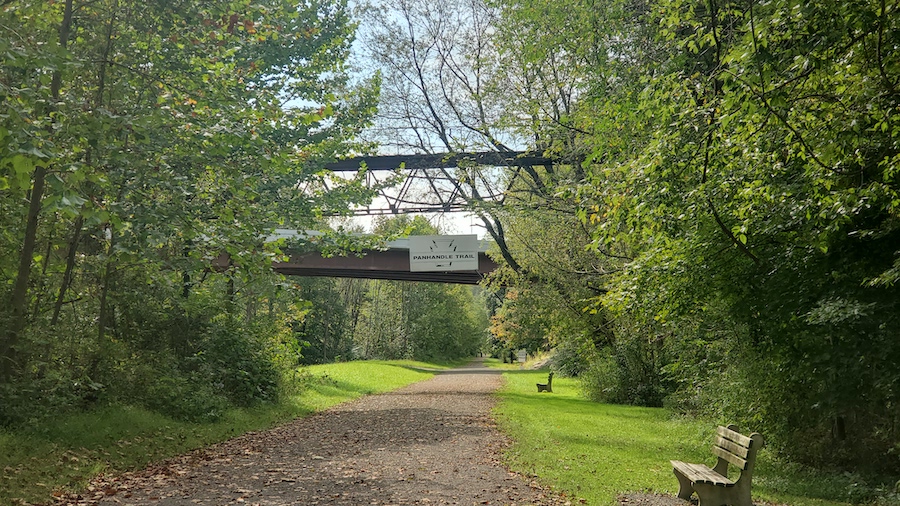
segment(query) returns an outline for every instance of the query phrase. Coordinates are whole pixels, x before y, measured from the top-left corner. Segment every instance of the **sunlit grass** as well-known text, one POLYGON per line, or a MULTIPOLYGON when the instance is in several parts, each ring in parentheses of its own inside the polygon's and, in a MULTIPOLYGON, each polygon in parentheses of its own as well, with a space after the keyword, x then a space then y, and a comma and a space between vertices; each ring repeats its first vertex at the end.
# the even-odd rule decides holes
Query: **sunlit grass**
POLYGON ((361 361, 316 365, 304 369, 303 374, 311 375, 314 379, 289 400, 300 409, 321 410, 342 402, 365 395, 390 391, 412 383, 432 377, 435 373, 459 364, 438 364, 419 362, 408 360, 396 361, 361 361))
POLYGON ((501 395, 502 401, 496 411, 504 429, 510 433, 516 442, 508 454, 511 465, 517 470, 539 477, 555 487, 579 498, 586 499, 588 504, 609 504, 622 491, 672 492, 675 480, 669 461, 673 458, 689 460, 706 457, 697 448, 699 424, 672 420, 664 410, 598 404, 581 398, 576 382, 568 378, 553 378, 553 393, 538 393, 534 383, 546 383, 546 371, 511 371, 506 373, 507 384, 501 395))
POLYGON ((456 364, 437 364, 409 361, 367 361, 310 366, 294 374, 286 393, 278 403, 262 404, 252 408, 231 410, 215 423, 193 423, 176 420, 141 408, 130 406, 108 406, 89 412, 64 416, 29 427, 12 431, 0 431, 0 505, 15 504, 22 502, 51 502, 53 490, 78 490, 99 473, 129 470, 250 431, 263 429, 367 394, 385 392, 431 377, 437 372, 456 364))
MULTIPOLYGON (((588 401, 581 397, 575 379, 554 377, 552 394, 538 393, 534 383, 546 381, 547 371, 525 371, 498 364, 505 370, 506 385, 500 395, 502 399, 495 412, 502 427, 515 442, 507 454, 508 464, 515 470, 533 476, 572 497, 593 505, 612 504, 618 494, 630 492, 652 492, 675 495, 678 485, 669 462, 673 459, 715 464, 710 449, 716 423, 678 418, 663 409, 608 405, 588 401)), ((772 454, 764 450, 760 454, 753 484, 753 499, 793 505, 832 506, 860 502, 872 502, 877 489, 860 491, 858 479, 848 475, 819 472, 779 463, 772 454)), ((879 504, 895 504, 894 497, 886 494, 878 498, 879 504)))

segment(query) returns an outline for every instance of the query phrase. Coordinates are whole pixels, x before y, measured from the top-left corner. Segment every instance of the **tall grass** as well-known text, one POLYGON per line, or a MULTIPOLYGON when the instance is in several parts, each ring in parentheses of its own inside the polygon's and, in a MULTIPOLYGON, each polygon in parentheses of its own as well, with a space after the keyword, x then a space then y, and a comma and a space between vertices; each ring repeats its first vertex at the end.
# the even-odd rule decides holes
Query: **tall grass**
POLYGON ((129 470, 250 431, 263 429, 367 394, 389 391, 433 376, 435 372, 449 366, 409 361, 367 361, 310 366, 299 371, 286 381, 286 392, 277 403, 261 404, 249 409, 232 410, 215 423, 196 423, 180 421, 142 408, 127 406, 108 406, 47 421, 25 428, 0 430, 0 505, 51 501, 53 492, 60 490, 81 490, 96 474, 129 470))
MULTIPOLYGON (((501 401, 494 411, 501 425, 514 441, 507 455, 508 463, 514 470, 528 474, 564 493, 592 505, 612 504, 620 493, 649 492, 675 495, 678 487, 669 461, 675 459, 712 465, 716 462, 710 450, 716 423, 675 417, 668 410, 603 404, 587 401, 580 396, 577 381, 567 378, 554 378, 552 394, 538 393, 534 383, 546 383, 546 371, 510 370, 505 371, 506 384, 500 395, 501 401)), ((883 485, 857 476, 808 469, 778 461, 777 457, 764 449, 760 453, 753 485, 754 500, 802 506, 825 506, 867 503, 900 504, 890 482, 883 485)))

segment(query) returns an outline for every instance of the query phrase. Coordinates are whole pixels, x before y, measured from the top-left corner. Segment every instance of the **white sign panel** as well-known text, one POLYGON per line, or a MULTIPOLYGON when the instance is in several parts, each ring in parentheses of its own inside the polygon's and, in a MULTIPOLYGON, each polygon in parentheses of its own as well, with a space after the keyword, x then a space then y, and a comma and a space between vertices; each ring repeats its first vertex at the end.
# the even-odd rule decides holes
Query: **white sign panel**
POLYGON ((449 236, 409 236, 410 254, 410 272, 478 270, 478 241, 476 235, 453 235, 449 236))

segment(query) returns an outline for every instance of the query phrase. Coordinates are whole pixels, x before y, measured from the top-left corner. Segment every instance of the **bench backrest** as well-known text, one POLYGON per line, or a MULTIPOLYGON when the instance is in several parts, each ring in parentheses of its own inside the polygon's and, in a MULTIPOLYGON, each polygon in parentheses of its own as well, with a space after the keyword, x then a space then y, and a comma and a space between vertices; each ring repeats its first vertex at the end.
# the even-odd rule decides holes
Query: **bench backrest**
POLYGON ((728 465, 732 464, 740 470, 742 477, 745 473, 752 477, 757 452, 764 446, 764 437, 758 433, 752 433, 749 437, 739 433, 736 425, 730 425, 726 427, 720 426, 717 429, 716 442, 713 448, 713 453, 719 458, 713 470, 723 476, 727 476, 728 465))

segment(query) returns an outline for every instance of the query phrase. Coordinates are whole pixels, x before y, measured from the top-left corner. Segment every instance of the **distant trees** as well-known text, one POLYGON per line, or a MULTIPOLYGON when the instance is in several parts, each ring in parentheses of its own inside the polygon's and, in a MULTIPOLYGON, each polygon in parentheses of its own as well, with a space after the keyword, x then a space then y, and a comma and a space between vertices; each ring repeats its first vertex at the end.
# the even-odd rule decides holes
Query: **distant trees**
MULTIPOLYGON (((484 303, 475 296, 474 287, 433 283, 375 280, 354 280, 344 284, 345 289, 362 289, 359 298, 347 297, 353 304, 350 310, 359 312, 350 330, 355 345, 354 354, 362 358, 412 358, 426 360, 459 358, 473 356, 481 349, 486 338, 487 315, 484 303)), ((383 221, 376 227, 376 232, 385 234, 402 231, 412 235, 437 235, 438 230, 421 217, 401 216, 383 221)))
MULTIPOLYGON (((385 79, 375 126, 366 132, 374 140, 422 152, 495 150, 501 152, 524 148, 546 149, 556 140, 540 127, 544 121, 559 122, 574 99, 574 86, 562 65, 539 75, 521 76, 517 53, 499 42, 501 9, 483 2, 462 0, 435 4, 420 1, 374 2, 365 10, 367 26, 361 37, 372 65, 385 79), (544 104, 529 100, 538 96, 553 97, 552 118, 546 119, 544 104), (522 85, 536 96, 518 96, 522 85)), ((467 164, 449 174, 458 182, 451 191, 464 197, 494 243, 505 266, 494 289, 502 300, 505 285, 521 283, 529 293, 563 307, 540 313, 560 318, 558 322, 545 322, 546 330, 568 328, 563 334, 583 336, 589 343, 603 338, 603 312, 583 313, 584 301, 599 291, 596 260, 582 250, 590 239, 570 198, 571 187, 584 176, 579 166, 517 167, 506 170, 467 164)), ((559 343, 556 330, 534 339, 536 348, 559 343)), ((506 39, 511 44, 523 39, 511 29, 506 39)), ((511 339, 500 346, 518 346, 513 334, 503 334, 511 339)))
MULTIPOLYGON (((287 281, 295 298, 296 318, 291 322, 292 340, 300 349, 299 363, 307 364, 360 359, 393 359, 450 360, 475 356, 485 345, 489 323, 481 287, 435 283, 382 280, 292 277, 287 281)), ((439 234, 439 229, 420 216, 402 215, 376 220, 375 234, 382 236, 432 235, 439 234)))

